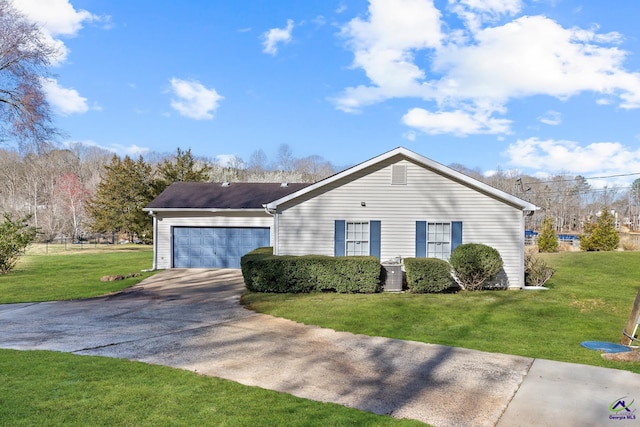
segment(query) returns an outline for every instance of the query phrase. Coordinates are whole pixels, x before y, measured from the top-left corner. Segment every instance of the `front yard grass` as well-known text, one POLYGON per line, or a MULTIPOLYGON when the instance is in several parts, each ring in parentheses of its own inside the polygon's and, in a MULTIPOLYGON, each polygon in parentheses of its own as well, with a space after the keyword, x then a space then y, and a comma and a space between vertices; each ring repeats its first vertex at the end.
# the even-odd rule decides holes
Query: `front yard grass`
POLYGON ((594 340, 618 343, 640 285, 640 252, 568 252, 544 255, 545 262, 556 269, 556 273, 547 284, 549 291, 494 291, 462 292, 455 294, 346 294, 324 293, 302 294, 274 294, 246 293, 243 298, 244 304, 256 311, 290 319, 302 323, 355 333, 446 345, 487 351, 628 370, 640 374, 640 362, 613 362, 602 359, 599 352, 580 347, 580 342, 594 340))
POLYGON ((21 258, 13 271, 0 277, 0 303, 10 303, 76 299, 94 297, 123 289, 132 286, 154 273, 147 272, 142 274, 141 270, 151 268, 153 254, 151 246, 137 245, 48 245, 40 244, 31 246, 26 255, 21 258), (101 277, 109 275, 125 275, 139 272, 141 276, 112 282, 100 282, 101 277))
MULTIPOLYGON (((124 360, 42 351, 20 351, 0 349, 0 426, 84 426, 89 425, 112 426, 183 426, 206 425, 245 426, 370 426, 416 426, 424 424, 415 421, 399 420, 333 404, 316 402, 216 378, 204 377, 188 371, 124 360)), ((0 276, 0 303, 64 300, 92 297, 119 290, 134 285, 153 273, 144 273, 139 277, 113 282, 100 282, 102 276, 135 273, 152 266, 152 248, 138 245, 33 245, 11 274, 0 276)))
POLYGON ((199 425, 238 426, 411 426, 425 425, 416 421, 398 420, 332 404, 316 402, 256 387, 250 387, 222 379, 201 376, 191 372, 137 362, 93 356, 80 356, 56 352, 0 350, 0 426, 195 426, 199 425))

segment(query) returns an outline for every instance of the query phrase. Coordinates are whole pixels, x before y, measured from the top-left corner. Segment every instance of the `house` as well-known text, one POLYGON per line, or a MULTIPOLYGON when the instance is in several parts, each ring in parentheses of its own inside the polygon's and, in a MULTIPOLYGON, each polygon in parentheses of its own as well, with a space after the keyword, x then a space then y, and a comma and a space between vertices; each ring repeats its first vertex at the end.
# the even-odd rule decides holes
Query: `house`
POLYGON ((295 255, 316 254, 334 256, 373 255, 382 261, 410 257, 434 257, 447 259, 454 248, 461 243, 481 243, 494 247, 502 256, 504 267, 498 279, 499 284, 513 288, 524 287, 524 218, 538 209, 535 205, 492 187, 409 150, 399 147, 313 184, 174 183, 144 209, 154 216, 154 268, 191 267, 238 267, 240 256, 256 247, 272 245, 275 255, 295 255))

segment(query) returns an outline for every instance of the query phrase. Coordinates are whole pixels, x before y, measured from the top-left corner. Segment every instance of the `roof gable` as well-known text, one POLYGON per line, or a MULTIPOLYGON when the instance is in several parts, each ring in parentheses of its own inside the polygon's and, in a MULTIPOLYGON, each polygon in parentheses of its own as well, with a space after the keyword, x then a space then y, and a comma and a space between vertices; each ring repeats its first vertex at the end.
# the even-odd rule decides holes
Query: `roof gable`
POLYGON ((216 183, 194 182, 177 182, 172 184, 144 208, 145 211, 162 210, 230 210, 263 209, 264 205, 274 200, 284 197, 309 185, 297 183, 291 184, 267 183, 216 183))
POLYGON ((386 161, 394 157, 410 160, 449 179, 459 182, 477 191, 487 195, 505 203, 516 207, 525 211, 534 211, 539 208, 533 204, 498 189, 452 169, 414 152, 403 147, 398 148, 382 154, 369 160, 354 166, 290 194, 284 196, 267 204, 267 208, 273 210, 277 209, 277 206, 303 196, 312 191, 320 189, 337 181, 342 180, 356 179, 360 171, 386 161))

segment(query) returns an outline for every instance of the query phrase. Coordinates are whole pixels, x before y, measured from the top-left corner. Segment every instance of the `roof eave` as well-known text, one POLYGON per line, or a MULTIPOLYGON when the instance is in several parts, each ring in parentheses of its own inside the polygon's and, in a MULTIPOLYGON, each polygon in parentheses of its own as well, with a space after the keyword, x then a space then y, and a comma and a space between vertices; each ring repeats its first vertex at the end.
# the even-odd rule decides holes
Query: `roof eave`
POLYGON ((185 208, 161 208, 147 207, 142 209, 143 211, 148 212, 186 212, 184 211, 193 212, 264 212, 264 208, 185 208))
POLYGON ((284 197, 267 204, 266 207, 270 210, 276 210, 278 205, 285 203, 309 192, 317 189, 383 161, 397 155, 402 155, 444 175, 462 182, 476 189, 488 194, 516 207, 520 208, 525 212, 535 211, 540 209, 533 204, 488 185, 414 152, 403 147, 399 147, 394 149, 336 174, 284 197))

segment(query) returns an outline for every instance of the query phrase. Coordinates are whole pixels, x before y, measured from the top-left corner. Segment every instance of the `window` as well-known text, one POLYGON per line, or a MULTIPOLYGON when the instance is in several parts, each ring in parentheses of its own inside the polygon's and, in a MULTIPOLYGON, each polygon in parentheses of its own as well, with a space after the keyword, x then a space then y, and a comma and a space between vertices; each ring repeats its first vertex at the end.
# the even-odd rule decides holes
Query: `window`
POLYGON ((452 251, 462 243, 463 229, 463 223, 459 221, 445 222, 438 222, 416 221, 416 258, 427 257, 438 258, 448 260, 452 251))
POLYGON ((374 256, 380 259, 381 253, 381 220, 355 221, 348 222, 344 220, 334 220, 334 256, 357 255, 363 255, 374 256))
POLYGON ((345 241, 346 245, 346 256, 369 256, 369 222, 346 222, 346 237, 345 241))
POLYGON ((451 240, 450 223, 428 223, 427 230, 427 257, 448 260, 451 252, 451 240))

